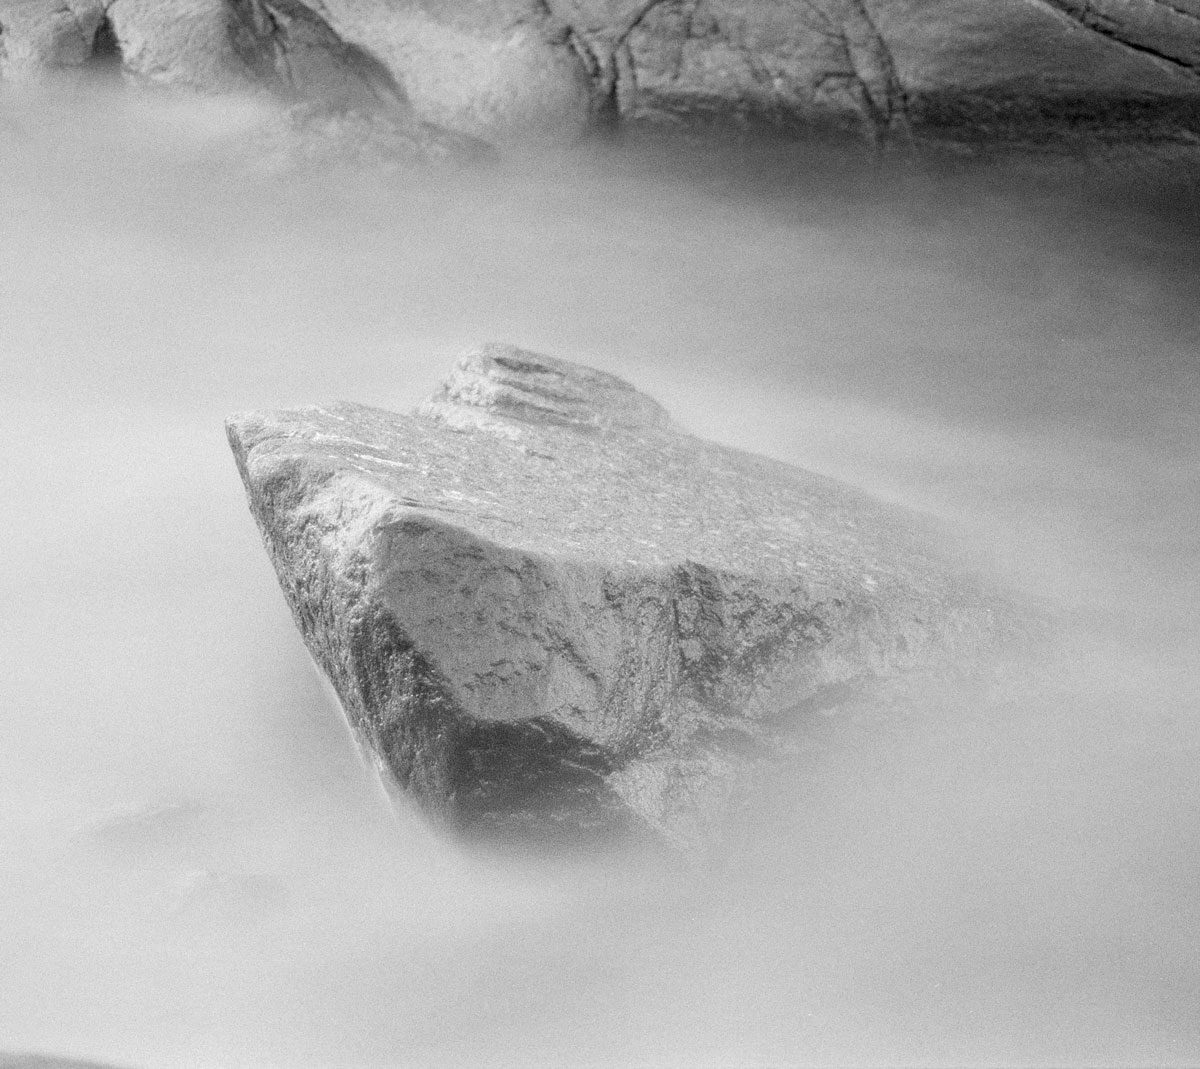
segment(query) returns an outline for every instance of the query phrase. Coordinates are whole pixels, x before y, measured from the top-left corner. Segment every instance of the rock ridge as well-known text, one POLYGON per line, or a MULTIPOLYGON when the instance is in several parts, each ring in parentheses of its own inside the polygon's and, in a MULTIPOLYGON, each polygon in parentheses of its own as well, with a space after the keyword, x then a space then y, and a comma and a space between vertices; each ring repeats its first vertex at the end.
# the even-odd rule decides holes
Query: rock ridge
POLYGON ((625 123, 764 126, 794 136, 847 131, 881 149, 909 151, 917 136, 933 141, 1038 138, 1079 125, 1080 109, 1090 110, 1089 124, 1133 140, 1193 143, 1200 90, 1200 8, 1188 0, 837 0, 377 0, 0 0, 0 80, 16 81, 83 70, 120 71, 132 79, 211 92, 259 91, 342 112, 379 111, 493 145, 565 145, 625 123))

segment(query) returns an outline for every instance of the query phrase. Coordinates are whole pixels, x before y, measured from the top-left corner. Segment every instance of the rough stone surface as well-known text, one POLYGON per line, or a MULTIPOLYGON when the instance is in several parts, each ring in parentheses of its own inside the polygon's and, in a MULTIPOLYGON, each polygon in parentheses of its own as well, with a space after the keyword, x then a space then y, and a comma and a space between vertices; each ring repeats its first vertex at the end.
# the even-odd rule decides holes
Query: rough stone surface
POLYGON ((493 143, 568 143, 580 138, 591 122, 592 92, 587 70, 567 44, 563 27, 532 3, 421 3, 402 0, 321 0, 320 8, 339 33, 379 58, 406 91, 423 120, 493 143))
POLYGON ((81 0, 75 3, 48 3, 43 0, 3 0, 0 4, 0 77, 10 80, 25 80, 51 71, 80 68, 90 61, 94 53, 95 38, 104 18, 104 6, 101 0, 81 0))
POLYGON ((279 157, 353 156, 380 146, 402 158, 440 157, 471 150, 461 137, 447 135, 420 120, 389 68, 362 48, 341 38, 318 13, 298 0, 76 0, 70 4, 31 0, 0 0, 0 78, 22 82, 50 77, 121 77, 140 83, 211 94, 240 94, 264 103, 261 132, 279 157))
POLYGON ((9 79, 113 65, 140 79, 210 90, 265 88, 284 95, 315 99, 337 106, 402 101, 402 93, 381 64, 357 48, 341 40, 321 17, 297 0, 74 0, 70 4, 37 0, 0 0, 0 73, 9 79))
POLYGON ((1070 114, 1073 107, 1196 98, 1200 90, 1200 9, 1195 0, 1105 0, 1099 3, 1051 0, 738 0, 322 0, 321 8, 341 33, 383 58, 426 118, 487 138, 510 128, 564 135, 577 128, 589 109, 593 119, 645 114, 762 116, 791 123, 835 122, 857 126, 873 138, 896 136, 921 118, 986 121, 998 106, 1022 105, 1070 114), (590 80, 590 110, 580 91, 580 71, 590 80))
POLYGON ((677 842, 694 842, 748 769, 784 751, 805 718, 913 669, 965 662, 1005 641, 1013 631, 1011 610, 962 574, 924 522, 829 479, 684 434, 656 402, 609 374, 504 346, 488 346, 464 358, 444 386, 412 416, 350 404, 234 416, 226 426, 252 509, 300 630, 366 750, 375 755, 386 780, 410 792, 429 813, 471 836, 532 841, 649 831, 677 842))
POLYGON ((568 142, 579 138, 590 120, 591 84, 577 57, 537 20, 440 20, 416 5, 376 0, 331 0, 306 4, 293 0, 0 0, 0 78, 13 82, 115 69, 141 82, 213 92, 265 92, 288 101, 316 102, 326 108, 412 115, 415 120, 493 142, 568 142))
POLYGON ((637 116, 761 118, 790 126, 841 125, 885 143, 908 141, 914 128, 971 128, 992 136, 1002 127, 1120 126, 1132 137, 1162 125, 1196 137, 1200 78, 1200 2, 1193 0, 666 0, 0 0, 0 78, 19 79, 115 62, 139 78, 206 89, 255 86, 342 106, 404 97, 419 120, 490 142, 570 142, 590 128, 637 116))

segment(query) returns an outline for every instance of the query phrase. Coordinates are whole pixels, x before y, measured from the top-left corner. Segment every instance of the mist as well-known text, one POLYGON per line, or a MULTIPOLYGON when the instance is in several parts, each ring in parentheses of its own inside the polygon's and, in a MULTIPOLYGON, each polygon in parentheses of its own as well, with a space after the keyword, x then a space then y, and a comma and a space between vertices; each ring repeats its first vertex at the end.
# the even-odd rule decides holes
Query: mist
POLYGON ((1198 187, 1190 175, 1097 174, 1087 161, 1028 158, 885 170, 801 145, 638 143, 403 173, 282 165, 255 152, 256 104, 194 101, 84 86, 0 96, 0 603, 0 1049, 49 1051, 137 1066, 1057 1064, 1194 1064, 1200 1060, 1200 788, 1195 771, 1200 742, 1200 422, 1198 187), (816 717, 798 762, 758 787, 705 858, 688 862, 633 853, 529 860, 472 854, 391 805, 360 759, 292 624, 247 508, 221 425, 231 411, 342 399, 405 410, 430 393, 461 349, 495 338, 614 371, 658 398, 689 431, 834 475, 954 524, 977 566, 1061 621, 1061 637, 1016 676, 928 686, 898 718, 816 717))

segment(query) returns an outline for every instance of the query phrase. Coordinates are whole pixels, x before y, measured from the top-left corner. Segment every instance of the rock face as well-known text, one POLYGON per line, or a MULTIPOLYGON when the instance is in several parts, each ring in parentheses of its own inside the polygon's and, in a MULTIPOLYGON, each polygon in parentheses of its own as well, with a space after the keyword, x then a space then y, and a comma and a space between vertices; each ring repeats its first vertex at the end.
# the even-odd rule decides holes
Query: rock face
POLYGON ((780 752, 806 716, 913 668, 965 660, 1005 639, 1010 612, 950 565, 920 521, 823 477, 692 437, 676 428, 659 404, 608 373, 503 346, 488 346, 464 358, 441 389, 411 416, 349 404, 234 416, 226 426, 255 518, 305 642, 338 693, 347 718, 384 775, 440 820, 468 835, 535 842, 648 831, 679 842, 698 837, 746 770, 780 752))
POLYGON ((1029 127, 1088 121, 1142 136, 1155 115, 1194 135, 1200 90, 1200 2, 1194 0, 771 0, 65 0, 0 0, 0 77, 19 80, 48 71, 117 64, 133 77, 209 89, 254 85, 335 105, 404 98, 417 119, 493 143, 573 141, 589 128, 640 116, 757 116, 792 127, 835 124, 855 128, 875 142, 907 142, 915 128, 969 127, 992 133, 1006 121, 1029 127))
POLYGON ((849 121, 875 138, 905 135, 913 124, 938 121, 948 108, 964 119, 1021 104, 1044 113, 1119 103, 1183 100, 1194 110, 1200 89, 1200 5, 1194 0, 990 0, 685 0, 633 3, 598 0, 551 0, 563 18, 591 43, 600 65, 612 67, 623 108, 663 109, 682 115, 699 109, 720 113, 733 109, 792 122, 849 121))
POLYGON ((568 144, 582 137, 591 122, 592 88, 587 70, 568 44, 565 29, 543 5, 523 0, 515 2, 407 2, 403 0, 321 0, 320 9, 343 37, 380 58, 407 93, 421 119, 494 144, 568 144))
POLYGON ((561 38, 538 21, 476 19, 468 25, 437 19, 417 5, 369 0, 151 0, 0 0, 0 80, 27 81, 45 77, 117 71, 136 81, 215 93, 265 93, 287 103, 305 102, 334 112, 379 113, 445 128, 459 134, 500 143, 517 141, 568 142, 577 139, 590 121, 591 91, 586 71, 561 38))
POLYGON ((50 72, 114 66, 147 80, 210 90, 265 88, 287 97, 316 99, 334 106, 403 104, 403 93, 382 64, 337 36, 322 18, 297 0, 77 0, 66 4, 39 0, 1 0, 0 5, 0 74, 14 80, 50 72))
POLYGON ((67 4, 37 0, 0 0, 0 78, 11 81, 39 80, 49 77, 122 77, 142 83, 207 94, 240 94, 265 103, 262 132, 268 147, 310 156, 321 153, 351 156, 381 146, 401 158, 442 157, 467 148, 460 139, 431 128, 418 118, 403 90, 386 66, 360 47, 341 38, 318 13, 298 0, 73 0, 67 4))

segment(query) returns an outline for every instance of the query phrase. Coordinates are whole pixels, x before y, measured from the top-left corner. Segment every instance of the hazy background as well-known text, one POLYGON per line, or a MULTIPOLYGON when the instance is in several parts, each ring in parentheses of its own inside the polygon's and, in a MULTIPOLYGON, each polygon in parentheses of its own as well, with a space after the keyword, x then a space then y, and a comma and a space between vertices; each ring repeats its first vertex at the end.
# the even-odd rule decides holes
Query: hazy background
POLYGON ((54 1050, 140 1066, 977 1063, 1195 1064, 1200 1058, 1199 647, 1200 473, 1196 187, 1092 181, 1078 164, 993 164, 960 176, 853 172, 773 148, 586 152, 403 180, 249 167, 243 139, 253 108, 170 104, 93 92, 0 98, 0 1049, 54 1050), (732 828, 730 842, 691 872, 643 859, 521 864, 470 857, 385 806, 306 658, 247 510, 220 421, 230 410, 343 398, 403 409, 429 393, 463 347, 495 338, 609 368, 659 397, 688 429, 837 475, 955 520, 1013 584, 1054 600, 1071 622, 1061 657, 992 694, 930 695, 928 715, 885 728, 834 720, 812 727, 811 757, 732 828))

